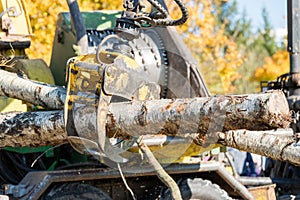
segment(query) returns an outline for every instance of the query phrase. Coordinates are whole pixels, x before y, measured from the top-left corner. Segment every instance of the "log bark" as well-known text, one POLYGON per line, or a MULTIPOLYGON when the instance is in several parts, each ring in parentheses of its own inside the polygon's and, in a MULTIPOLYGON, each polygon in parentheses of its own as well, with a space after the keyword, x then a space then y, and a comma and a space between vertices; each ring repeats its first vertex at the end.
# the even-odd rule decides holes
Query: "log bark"
MULTIPOLYGON (((67 141, 67 133, 66 135, 63 119, 63 111, 46 111, 48 112, 14 113, 0 114, 0 147, 14 147, 29 146, 58 145, 67 141)), ((219 132, 217 135, 218 139, 218 143, 244 151, 247 151, 279 160, 288 161, 296 165, 300 165, 300 143, 298 142, 299 138, 296 137, 291 129, 280 129, 276 130, 259 131, 239 130, 233 130, 223 133, 219 132)), ((116 128, 110 120, 108 123, 111 127, 108 132, 116 131, 116 128)), ((191 137, 195 139, 198 134, 189 134, 180 135, 183 137, 191 137)))
MULTIPOLYGON (((17 113, 8 113, 0 114, 0 147, 12 147, 31 146, 58 145, 64 142, 67 142, 67 133, 66 135, 63 119, 63 111, 49 111, 45 112, 17 113)), ((246 151, 265 156, 278 160, 288 161, 296 165, 300 165, 300 149, 299 136, 295 135, 291 129, 278 129, 276 130, 259 131, 239 130, 231 130, 224 133, 220 132, 217 133, 218 143, 244 151, 246 151)), ((181 134, 182 137, 187 137, 195 139, 197 138, 197 134, 193 133, 181 134)), ((112 127, 116 128, 110 120, 108 123, 111 127, 108 132, 116 131, 112 127)))
MULTIPOLYGON (((112 121, 124 121, 118 125, 121 129, 126 128, 127 132, 140 134, 140 130, 151 132, 165 132, 173 134, 178 132, 197 132, 201 133, 214 132, 223 132, 229 130, 240 129, 244 128, 250 130, 264 130, 281 127, 282 128, 288 127, 289 121, 289 108, 285 97, 281 91, 274 91, 269 93, 259 94, 223 96, 203 98, 170 100, 163 100, 143 102, 135 102, 127 104, 122 103, 115 107, 111 114, 112 121)), ((66 92, 64 88, 35 82, 17 77, 15 74, 0 70, 0 95, 15 98, 50 109, 63 109, 66 96, 66 92)))
POLYGON ((285 128, 289 126, 290 122, 290 115, 287 101, 284 95, 281 91, 274 91, 269 93, 242 95, 220 96, 204 98, 182 99, 166 99, 146 101, 135 101, 127 103, 117 103, 110 107, 111 115, 111 119, 119 129, 123 130, 133 135, 160 133, 170 135, 176 135, 182 133, 194 133, 207 134, 217 132, 224 132, 230 130, 242 129, 253 130, 267 130, 277 128, 285 128))
POLYGON ((232 130, 225 133, 218 133, 219 143, 220 143, 226 146, 232 147, 240 150, 249 152, 261 155, 283 161, 287 161, 291 163, 296 165, 300 165, 300 148, 299 135, 294 133, 292 129, 280 129, 276 130, 260 131, 238 130, 232 130))
POLYGON ((0 113, 0 147, 31 147, 53 145, 57 145, 67 141, 67 135, 65 131, 63 116, 63 111, 46 111, 44 112, 28 112, 20 113, 16 112, 8 113, 0 113))
POLYGON ((25 79, 19 77, 15 74, 0 69, 0 96, 5 96, 22 100, 35 105, 41 106, 45 108, 52 109, 63 109, 65 101, 66 95, 66 91, 63 87, 46 84, 25 79))
MULTIPOLYGON (((112 111, 112 121, 122 121, 119 125, 120 129, 125 128, 127 132, 138 134, 141 127, 145 130, 146 134, 156 132, 170 133, 183 132, 197 132, 201 133, 216 132, 223 132, 229 130, 240 129, 244 128, 250 130, 265 130, 279 127, 284 128, 288 126, 290 118, 288 105, 285 97, 281 91, 275 91, 263 94, 237 95, 189 99, 167 100, 163 100, 143 102, 135 102, 127 104, 119 104, 116 109, 112 111), (113 113, 118 109, 120 109, 129 115, 117 115, 113 113)), ((15 98, 50 109, 63 109, 66 96, 66 92, 64 88, 35 82, 17 77, 15 74, 0 70, 0 95, 15 98)))
MULTIPOLYGON (((195 132, 203 134, 199 137, 199 143, 201 143, 204 135, 208 133, 221 132, 238 129, 257 130, 266 130, 276 128, 287 128, 290 122, 290 117, 288 104, 284 95, 281 91, 274 91, 269 93, 242 95, 236 95, 211 97, 188 99, 179 99, 173 100, 169 99, 140 102, 135 101, 128 103, 123 103, 115 104, 111 109, 110 120, 117 123, 113 125, 119 129, 134 135, 158 133, 157 132, 170 135, 174 135, 178 133, 193 133, 195 132)), ((64 88, 34 82, 17 77, 15 74, 0 70, 0 95, 16 98, 33 104, 38 105, 51 109, 63 109, 66 95, 64 88)), ((83 120, 77 123, 84 126, 89 123, 83 120)), ((95 112, 95 108, 91 108, 92 112, 95 112)), ((92 120, 93 125, 96 120, 92 120)))
MULTIPOLYGON (((129 135, 136 136, 151 134, 178 135, 178 136, 190 133, 199 133, 200 136, 198 142, 203 139, 207 135, 213 135, 213 133, 239 129, 256 130, 267 130, 277 128, 287 128, 290 122, 288 106, 284 95, 280 92, 276 91, 271 93, 244 95, 246 96, 225 96, 205 98, 181 99, 172 100, 168 99, 145 101, 137 101, 111 104, 110 108, 110 112, 107 118, 107 135, 110 137, 116 136, 125 137, 129 135)), ((47 112, 33 112, 17 114, 1 114, 0 121, 0 133, 3 139, 7 135, 12 136, 21 134, 23 136, 28 134, 47 135, 49 131, 61 133, 64 132, 63 111, 49 111, 47 112)), ((82 106, 73 111, 75 128, 80 136, 84 133, 93 135, 96 130, 96 111, 95 107, 89 106, 82 106)), ((0 145, 1 148, 5 145, 0 145)))

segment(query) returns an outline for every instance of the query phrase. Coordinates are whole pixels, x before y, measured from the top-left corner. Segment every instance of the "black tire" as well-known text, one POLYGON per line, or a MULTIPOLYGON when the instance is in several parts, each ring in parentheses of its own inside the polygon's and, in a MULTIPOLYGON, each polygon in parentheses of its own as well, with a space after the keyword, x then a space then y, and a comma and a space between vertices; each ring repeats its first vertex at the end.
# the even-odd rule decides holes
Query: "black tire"
MULTIPOLYGON (((191 178, 187 178, 182 180, 178 183, 180 189, 181 195, 183 200, 197 199, 200 200, 229 200, 233 199, 228 196, 227 192, 220 188, 218 185, 214 184, 207 180, 204 180, 200 178, 190 179, 191 178)), ((172 198, 169 189, 168 189, 162 194, 161 195, 160 200, 172 200, 172 198)))
POLYGON ((46 200, 111 200, 111 197, 110 197, 104 192, 100 189, 87 184, 79 183, 66 183, 64 184, 56 185, 51 189, 49 193, 45 195, 43 199, 46 200))

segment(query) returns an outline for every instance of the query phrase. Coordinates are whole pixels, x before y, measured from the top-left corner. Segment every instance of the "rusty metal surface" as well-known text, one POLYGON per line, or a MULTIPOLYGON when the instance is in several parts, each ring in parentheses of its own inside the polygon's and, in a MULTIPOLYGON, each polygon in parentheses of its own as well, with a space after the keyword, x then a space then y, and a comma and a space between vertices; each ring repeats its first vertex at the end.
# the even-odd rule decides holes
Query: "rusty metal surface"
POLYGON ((272 185, 268 185, 257 187, 248 188, 248 189, 253 196, 254 196, 255 200, 272 200, 276 199, 275 190, 276 185, 274 184, 270 184, 272 185))
POLYGON ((262 177, 256 177, 240 176, 242 177, 237 177, 238 181, 242 183, 243 185, 248 186, 260 186, 274 184, 272 183, 283 185, 300 185, 300 181, 296 179, 286 178, 280 178, 262 177))

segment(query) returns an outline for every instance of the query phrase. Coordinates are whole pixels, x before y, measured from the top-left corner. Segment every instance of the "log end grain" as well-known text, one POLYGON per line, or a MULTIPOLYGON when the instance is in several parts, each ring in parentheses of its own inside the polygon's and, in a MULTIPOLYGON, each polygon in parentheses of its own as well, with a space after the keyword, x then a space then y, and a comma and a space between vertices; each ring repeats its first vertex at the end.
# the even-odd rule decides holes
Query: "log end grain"
POLYGON ((279 91, 273 91, 267 92, 271 95, 270 97, 266 103, 268 108, 269 114, 269 118, 271 125, 274 125, 274 128, 287 128, 289 127, 292 120, 290 112, 288 103, 286 97, 282 91, 278 90, 279 91))

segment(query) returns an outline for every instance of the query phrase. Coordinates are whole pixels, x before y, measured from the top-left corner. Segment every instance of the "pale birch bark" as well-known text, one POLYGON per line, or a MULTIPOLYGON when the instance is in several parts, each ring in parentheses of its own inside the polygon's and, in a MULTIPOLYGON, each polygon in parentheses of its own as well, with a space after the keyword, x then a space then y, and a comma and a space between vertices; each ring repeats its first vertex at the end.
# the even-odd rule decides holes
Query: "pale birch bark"
MULTIPOLYGON (((157 134, 173 135, 182 136, 187 135, 194 136, 197 132, 199 137, 193 137, 196 143, 201 144, 207 135, 213 135, 212 133, 229 131, 228 138, 231 134, 230 130, 242 129, 253 130, 260 134, 259 130, 265 130, 277 128, 288 128, 290 121, 290 116, 287 102, 285 97, 281 91, 274 91, 269 93, 242 95, 221 96, 204 98, 182 99, 164 99, 139 102, 137 101, 111 104, 110 112, 107 118, 107 133, 108 137, 119 136, 157 134)), ((55 145, 66 141, 67 137, 65 130, 63 118, 63 111, 49 111, 45 112, 15 113, 6 113, 0 115, 0 147, 9 147, 55 145)), ((5 95, 11 97, 15 97, 34 104, 56 109, 62 109, 65 99, 65 91, 63 88, 50 86, 37 83, 19 78, 12 74, 1 70, 0 73, 0 95, 5 95)), ((81 117, 74 119, 75 124, 78 124, 77 131, 86 130, 96 130, 96 108, 86 107, 82 106, 80 113, 81 117)), ((276 159, 289 160, 296 164, 295 157, 287 157, 292 154, 283 152, 300 152, 293 149, 297 148, 289 144, 291 143, 282 138, 282 144, 288 143, 285 148, 277 150, 276 153, 269 153, 266 155, 276 159), (287 148, 290 145, 292 149, 287 148)), ((265 155, 263 150, 257 150, 262 147, 255 148, 257 142, 251 142, 255 147, 246 147, 257 153, 265 155)), ((238 148, 242 149, 244 144, 251 139, 248 133, 244 140, 238 148)), ((229 146, 234 146, 233 143, 225 143, 229 146)), ((74 111, 74 115, 78 111, 74 111)))
POLYGON ((29 112, 19 113, 15 112, 9 113, 0 113, 0 147, 30 147, 51 145, 55 145, 60 144, 67 141, 67 135, 65 130, 62 111, 47 111, 45 112, 29 112))
POLYGON ((300 149, 299 134, 295 134, 291 129, 280 129, 276 130, 260 131, 238 130, 234 130, 224 133, 219 133, 219 142, 224 145, 238 149, 244 151, 250 152, 268 157, 273 158, 277 160, 287 161, 293 164, 300 165, 300 149))
MULTIPOLYGON (((277 128, 287 128, 290 123, 290 115, 288 105, 285 97, 283 93, 275 90, 274 92, 261 94, 252 94, 241 96, 224 96, 204 98, 182 99, 168 99, 141 101, 136 101, 111 104, 110 109, 107 119, 107 135, 110 137, 117 134, 125 137, 129 135, 134 136, 138 136, 150 134, 181 135, 187 133, 199 133, 199 137, 195 141, 199 144, 208 143, 216 143, 216 137, 211 137, 213 133, 239 129, 256 130, 267 130, 277 128)), ((72 111, 69 112, 68 120, 69 124, 67 128, 68 132, 72 135, 76 135, 83 136, 89 139, 95 139, 96 123, 96 108, 92 106, 79 104, 75 104, 72 111)))
POLYGON ((134 135, 161 133, 170 135, 174 135, 182 133, 199 133, 204 134, 212 132, 224 132, 230 130, 240 129, 255 130, 265 130, 277 128, 285 128, 289 126, 290 122, 290 116, 288 104, 284 95, 281 91, 274 91, 269 93, 242 95, 222 96, 202 98, 184 99, 166 99, 146 101, 140 102, 136 101, 125 103, 117 103, 110 107, 112 121, 116 121, 115 126, 124 131, 134 135))
MULTIPOLYGON (((150 130, 152 121, 163 121, 159 126, 159 130, 162 125, 167 127, 164 129, 175 129, 175 133, 179 129, 190 132, 207 132, 207 130, 214 132, 225 130, 239 129, 243 128, 251 130, 265 130, 270 128, 285 127, 289 124, 289 108, 285 97, 281 91, 274 91, 269 93, 244 95, 211 97, 188 99, 168 100, 164 100, 141 102, 135 102, 127 104, 119 104, 119 109, 123 112, 119 115, 113 115, 114 118, 127 118, 127 113, 131 117, 123 121, 129 132, 135 133, 137 125, 132 128, 128 128, 127 124, 135 124, 139 125, 138 132, 141 125, 143 129, 150 130), (155 112, 159 110, 164 112, 155 112), (164 122, 168 119, 168 123, 164 122)), ((39 83, 17 77, 15 74, 0 70, 0 95, 15 98, 50 109, 63 109, 65 101, 66 93, 65 89, 61 87, 39 83)), ((157 125, 152 128, 157 132, 157 125)))
MULTIPOLYGON (((47 145, 58 145, 67 141, 67 135, 65 131, 63 119, 63 111, 48 111, 46 112, 18 113, 8 113, 0 115, 0 147, 42 146, 47 145)), ((276 130, 259 131, 237 130, 233 130, 216 134, 218 138, 218 143, 235 148, 243 151, 247 151, 272 158, 274 159, 287 161, 300 166, 300 145, 296 136, 291 129, 278 129, 276 130)), ((111 122, 109 119, 107 124, 109 127, 108 132, 112 135, 117 129, 115 125, 113 125, 119 122, 111 122)), ((196 139, 197 134, 193 133, 187 133, 183 134, 179 134, 179 136, 196 139)))
MULTIPOLYGON (((47 112, 17 113, 8 113, 0 115, 0 147, 12 147, 31 146, 58 145, 64 142, 67 142, 67 135, 65 131, 63 119, 63 111, 49 111, 47 112)), ((265 156, 278 160, 288 161, 296 165, 300 165, 300 144, 296 136, 291 129, 278 129, 276 130, 259 131, 237 130, 233 130, 222 133, 221 132, 217 134, 218 139, 218 143, 244 151, 246 151, 265 156)), ((195 138, 196 133, 188 133, 180 135, 183 137, 195 138)), ((112 127, 116 128, 111 121, 108 121, 108 125, 112 128, 107 131, 115 131, 112 127)))
POLYGON ((66 95, 66 91, 63 87, 46 84, 25 79, 19 77, 15 74, 0 69, 0 96, 5 96, 22 100, 29 103, 51 109, 62 109, 64 106, 66 95))
POLYGON ((182 199, 179 187, 172 177, 165 171, 153 154, 149 148, 145 143, 141 143, 143 144, 139 144, 139 147, 146 156, 149 161, 155 170, 157 174, 157 176, 170 190, 171 196, 172 194, 172 199, 177 200, 182 200, 182 199))
MULTIPOLYGON (((146 134, 158 132, 173 135, 182 132, 187 132, 191 133, 196 132, 205 134, 211 132, 223 132, 229 130, 241 129, 254 130, 266 130, 276 128, 284 128, 288 127, 290 118, 288 104, 284 94, 280 91, 274 91, 269 93, 242 95, 236 95, 186 99, 178 99, 174 100, 168 99, 156 100, 141 102, 134 101, 129 103, 123 103, 115 104, 111 109, 111 113, 110 117, 111 121, 117 121, 116 127, 129 133, 134 135, 146 134)), ((16 98, 51 109, 59 109, 63 108, 66 94, 65 90, 59 87, 44 85, 20 78, 11 73, 0 70, 0 95, 16 98)), ((76 122, 74 123, 85 125, 84 121, 76 122)))
MULTIPOLYGON (((124 136, 128 135, 137 136, 151 134, 177 135, 178 136, 190 133, 198 133, 202 135, 218 132, 225 132, 229 130, 241 129, 254 130, 265 130, 277 128, 284 128, 288 127, 290 122, 288 106, 284 95, 280 92, 273 92, 262 94, 254 94, 242 96, 225 96, 205 98, 181 99, 172 100, 170 99, 152 100, 139 102, 138 101, 119 103, 112 103, 109 109, 111 111, 107 117, 107 134, 109 137, 116 136, 124 136), (219 130, 214 129, 214 126, 218 126, 219 130), (222 119, 217 122, 217 118, 222 119)), ((1 114, 0 123, 0 133, 6 135, 14 135, 18 133, 25 135, 34 131, 38 134, 52 132, 62 132, 64 124, 63 121, 63 111, 50 111, 46 112, 35 112, 18 114, 13 117, 7 117, 12 114, 1 114)), ((89 106, 81 106, 72 111, 75 128, 80 135, 89 133, 93 135, 96 130, 96 111, 95 107, 89 106)))

